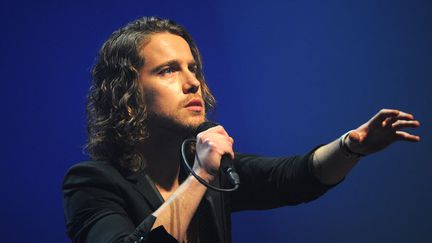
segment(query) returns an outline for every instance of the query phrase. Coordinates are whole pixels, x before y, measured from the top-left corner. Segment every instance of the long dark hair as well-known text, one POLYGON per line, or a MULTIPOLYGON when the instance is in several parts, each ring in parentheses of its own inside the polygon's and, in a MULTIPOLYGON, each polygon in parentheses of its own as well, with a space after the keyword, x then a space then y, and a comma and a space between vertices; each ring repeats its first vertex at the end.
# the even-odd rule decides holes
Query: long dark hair
POLYGON ((206 83, 203 74, 201 56, 191 36, 184 28, 173 21, 156 17, 143 17, 128 24, 113 33, 100 49, 98 57, 92 71, 92 83, 87 98, 88 141, 85 148, 92 160, 104 160, 112 162, 128 171, 138 171, 144 168, 145 164, 141 155, 135 149, 136 145, 146 139, 148 135, 145 124, 147 116, 146 105, 143 99, 143 95, 139 88, 138 79, 138 72, 145 64, 145 60, 138 54, 142 43, 153 34, 166 32, 180 36, 188 43, 197 66, 196 76, 201 83, 202 93, 207 111, 214 107, 215 100, 206 83))

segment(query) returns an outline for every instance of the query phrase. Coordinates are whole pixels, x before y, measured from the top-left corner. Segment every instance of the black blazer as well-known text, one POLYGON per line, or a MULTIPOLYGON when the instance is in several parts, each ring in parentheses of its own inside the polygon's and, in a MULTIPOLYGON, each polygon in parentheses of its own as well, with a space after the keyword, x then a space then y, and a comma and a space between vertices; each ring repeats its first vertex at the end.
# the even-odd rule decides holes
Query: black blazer
MULTIPOLYGON (((176 242, 174 238, 169 235, 162 226, 151 231, 155 218, 151 214, 165 202, 151 180, 144 171, 133 174, 123 174, 110 163, 102 161, 87 161, 72 166, 67 172, 63 183, 64 209, 68 236, 75 242, 105 243, 110 242, 176 242)), ((220 193, 208 189, 195 214, 199 214, 199 239, 201 243, 216 242, 231 243, 231 228, 230 213, 236 211, 274 208, 286 205, 293 205, 313 200, 323 194, 331 187, 320 183, 313 175, 310 170, 311 159, 313 151, 303 156, 297 156, 281 158, 270 158, 239 154, 235 155, 234 165, 241 179, 240 189, 231 193, 220 193)), ((220 176, 214 181, 215 186, 230 187, 224 176, 220 176)))

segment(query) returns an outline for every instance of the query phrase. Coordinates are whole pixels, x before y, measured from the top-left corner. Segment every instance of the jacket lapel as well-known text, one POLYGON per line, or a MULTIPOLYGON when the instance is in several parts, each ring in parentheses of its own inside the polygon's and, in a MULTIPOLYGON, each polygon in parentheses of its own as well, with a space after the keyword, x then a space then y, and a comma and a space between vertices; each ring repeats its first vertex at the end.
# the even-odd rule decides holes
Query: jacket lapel
POLYGON ((137 173, 131 174, 125 177, 130 181, 133 182, 133 187, 140 193, 150 206, 152 211, 156 211, 163 203, 164 201, 162 197, 155 187, 153 182, 151 180, 146 174, 145 172, 139 172, 141 173, 137 173))

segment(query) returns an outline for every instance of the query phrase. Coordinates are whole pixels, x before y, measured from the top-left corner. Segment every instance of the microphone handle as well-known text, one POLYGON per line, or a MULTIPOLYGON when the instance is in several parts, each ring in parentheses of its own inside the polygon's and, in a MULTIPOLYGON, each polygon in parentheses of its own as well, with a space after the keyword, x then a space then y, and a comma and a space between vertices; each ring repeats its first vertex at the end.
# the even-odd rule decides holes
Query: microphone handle
POLYGON ((227 176, 229 180, 232 185, 238 185, 240 184, 240 180, 239 176, 235 170, 234 166, 233 168, 233 163, 231 158, 230 155, 226 154, 224 154, 221 159, 221 164, 220 166, 222 170, 227 176))

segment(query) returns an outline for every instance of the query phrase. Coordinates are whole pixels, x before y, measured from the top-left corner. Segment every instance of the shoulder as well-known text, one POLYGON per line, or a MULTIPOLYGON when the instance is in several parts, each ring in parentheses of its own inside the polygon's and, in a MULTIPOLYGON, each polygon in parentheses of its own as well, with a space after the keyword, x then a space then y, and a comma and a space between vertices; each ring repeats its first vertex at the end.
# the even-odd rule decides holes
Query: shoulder
POLYGON ((70 167, 68 171, 66 172, 66 176, 72 174, 81 173, 79 174, 86 173, 98 173, 96 174, 105 173, 119 173, 117 169, 110 163, 105 161, 84 161, 76 164, 70 167))
POLYGON ((118 170, 113 165, 108 162, 100 161, 86 161, 75 164, 66 172, 62 186, 63 198, 63 205, 67 228, 68 235, 77 242, 81 242, 84 238, 89 230, 98 222, 110 224, 103 220, 108 219, 110 215, 121 215, 121 217, 127 217, 126 209, 127 203, 122 196, 127 185, 126 180, 118 170))
POLYGON ((94 185, 101 185, 108 186, 112 185, 117 181, 123 180, 124 178, 120 172, 110 163, 105 161, 86 161, 75 164, 71 167, 66 173, 64 177, 63 184, 63 189, 71 187, 80 187, 94 185))

